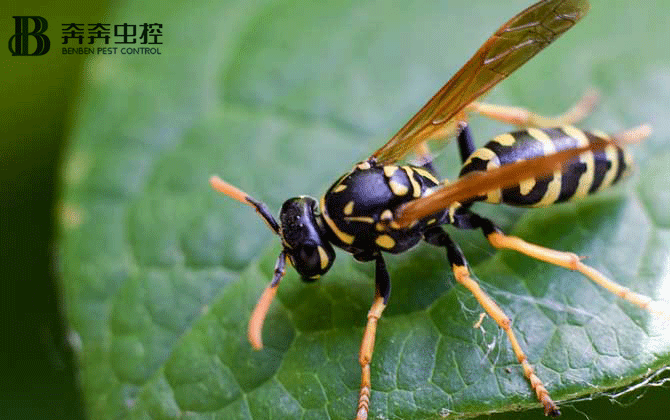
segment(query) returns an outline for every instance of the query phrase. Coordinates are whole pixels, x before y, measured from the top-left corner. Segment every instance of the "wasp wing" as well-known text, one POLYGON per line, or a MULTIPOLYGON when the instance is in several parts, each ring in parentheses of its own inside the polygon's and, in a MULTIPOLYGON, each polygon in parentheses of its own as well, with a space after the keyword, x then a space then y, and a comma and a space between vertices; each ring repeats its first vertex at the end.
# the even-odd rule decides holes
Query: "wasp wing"
POLYGON ((445 185, 427 196, 410 201, 401 207, 395 217, 396 222, 402 227, 406 227, 415 221, 436 213, 449 207, 456 202, 463 202, 474 197, 481 196, 491 191, 516 185, 525 179, 542 177, 560 169, 563 165, 583 153, 604 149, 611 142, 595 142, 583 147, 564 150, 556 153, 524 161, 517 162, 486 171, 469 173, 451 184, 445 185))
POLYGON ((589 8, 588 0, 543 0, 529 7, 518 14, 506 23, 485 42, 475 54, 389 141, 372 155, 380 164, 390 164, 400 159, 422 142, 453 133, 454 124, 460 112, 469 104, 485 93, 538 53, 571 27, 586 14, 589 8))

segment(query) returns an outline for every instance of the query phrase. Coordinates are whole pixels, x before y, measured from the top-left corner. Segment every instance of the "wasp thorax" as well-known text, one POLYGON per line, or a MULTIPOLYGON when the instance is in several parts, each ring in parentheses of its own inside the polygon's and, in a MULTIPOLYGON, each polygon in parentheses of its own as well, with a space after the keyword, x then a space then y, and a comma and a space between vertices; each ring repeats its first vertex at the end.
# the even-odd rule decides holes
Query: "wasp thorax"
POLYGON ((335 253, 331 245, 326 238, 326 234, 318 220, 320 215, 316 200, 310 197, 302 196, 289 199, 283 204, 279 215, 281 227, 282 242, 292 264, 304 281, 315 281, 330 268, 335 258, 335 253))

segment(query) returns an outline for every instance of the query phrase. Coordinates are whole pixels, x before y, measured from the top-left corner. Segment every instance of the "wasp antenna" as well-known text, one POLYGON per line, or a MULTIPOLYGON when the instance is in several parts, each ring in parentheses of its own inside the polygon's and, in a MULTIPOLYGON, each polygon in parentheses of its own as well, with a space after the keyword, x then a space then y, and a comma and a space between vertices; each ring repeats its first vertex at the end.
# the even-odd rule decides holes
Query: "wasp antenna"
POLYGON ((216 175, 210 177, 210 184, 212 188, 232 198, 245 204, 250 205, 249 200, 248 202, 249 195, 230 184, 224 181, 216 175))
POLYGON ((270 305, 276 294, 279 283, 285 273, 286 257, 285 251, 281 251, 275 265, 273 281, 267 286, 253 310, 248 325, 248 339, 250 343, 255 350, 259 350, 263 348, 262 337, 262 328, 270 305))
POLYGON ((249 206, 253 207, 256 211, 263 219, 269 227, 273 230, 275 234, 279 234, 279 224, 272 215, 267 207, 263 202, 257 201, 241 190, 226 182, 217 176, 210 176, 210 184, 215 190, 249 206))
POLYGON ((642 125, 626 130, 617 133, 611 136, 613 142, 621 146, 638 143, 647 137, 652 133, 652 129, 651 125, 647 124, 642 124, 642 125))

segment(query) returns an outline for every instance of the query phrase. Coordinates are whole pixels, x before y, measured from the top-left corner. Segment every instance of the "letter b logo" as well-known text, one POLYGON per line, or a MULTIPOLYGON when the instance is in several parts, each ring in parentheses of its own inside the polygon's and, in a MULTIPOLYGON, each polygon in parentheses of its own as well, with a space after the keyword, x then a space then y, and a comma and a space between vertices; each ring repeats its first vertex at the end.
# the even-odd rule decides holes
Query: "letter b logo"
POLYGON ((44 33, 48 27, 48 23, 43 17, 37 16, 12 16, 15 20, 15 34, 9 39, 9 49, 13 56, 38 56, 46 54, 50 48, 50 40, 44 33), (35 38, 36 44, 35 52, 29 53, 29 40, 31 36, 35 38), (31 19, 34 24, 34 28, 32 32, 28 32, 31 19))

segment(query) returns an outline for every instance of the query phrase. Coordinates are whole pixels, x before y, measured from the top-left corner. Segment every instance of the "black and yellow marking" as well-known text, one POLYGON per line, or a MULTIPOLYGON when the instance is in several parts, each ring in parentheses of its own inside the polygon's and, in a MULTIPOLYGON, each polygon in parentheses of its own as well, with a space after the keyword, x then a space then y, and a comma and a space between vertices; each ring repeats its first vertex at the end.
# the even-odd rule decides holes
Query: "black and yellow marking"
POLYGON ((322 246, 318 246, 317 248, 319 256, 320 265, 322 269, 325 269, 329 264, 330 260, 325 250, 322 246))
POLYGON ((405 166, 388 165, 382 167, 388 186, 393 194, 400 197, 410 194, 413 198, 421 195, 421 188, 417 181, 414 178, 414 173, 411 167, 405 166))
POLYGON ((366 170, 371 168, 371 165, 369 161, 364 161, 362 162, 361 162, 356 165, 356 169, 361 170, 366 170))
POLYGON ((406 173, 412 187, 412 195, 415 199, 416 198, 420 197, 422 192, 421 188, 418 182, 415 178, 414 175, 414 171, 411 167, 407 166, 403 166, 402 168, 405 173, 406 173))
POLYGON ((367 216, 351 216, 347 217, 344 217, 344 220, 348 222, 358 222, 363 223, 374 224, 375 222, 374 218, 367 216))
POLYGON ((388 250, 388 249, 392 249, 395 245, 396 243, 394 239, 390 236, 386 234, 381 234, 383 235, 379 235, 375 240, 375 243, 381 247, 388 250))
POLYGON ((434 219, 433 225, 442 219, 442 215, 433 215, 425 220, 413 222, 408 229, 402 229, 394 219, 393 209, 404 203, 431 193, 440 183, 436 177, 424 168, 407 165, 376 165, 369 162, 356 164, 351 171, 334 183, 321 200, 324 224, 331 230, 333 243, 356 255, 370 249, 378 249, 393 253, 403 252, 421 239, 420 231, 430 219, 434 219))
POLYGON ((437 179, 432 173, 425 169, 421 167, 413 167, 414 172, 415 172, 420 176, 429 180, 434 183, 439 185, 441 181, 437 179))
POLYGON ((390 180, 398 169, 399 169, 399 167, 394 165, 387 165, 382 167, 385 177, 388 178, 390 180))
POLYGON ((331 188, 331 192, 334 193, 338 193, 343 191, 347 188, 347 184, 344 182, 351 172, 344 174, 337 179, 333 184, 331 188))
POLYGON ((347 187, 347 185, 345 184, 340 184, 333 188, 333 193, 336 193, 344 191, 347 187))
POLYGON ((350 201, 344 206, 343 210, 343 214, 349 216, 352 214, 353 210, 355 204, 353 200, 351 201, 350 201))
MULTIPOLYGON (((630 166, 630 158, 624 150, 614 144, 610 144, 600 151, 583 153, 578 160, 565 165, 562 171, 555 171, 552 175, 542 178, 530 178, 503 190, 489 192, 486 197, 476 197, 471 201, 486 201, 492 203, 504 203, 517 206, 544 207, 552 204, 582 197, 614 184, 620 180, 630 166)), ((598 135, 570 126, 539 129, 532 128, 498 136, 481 148, 473 152, 461 168, 460 177, 475 171, 485 171, 495 167, 532 159, 559 151, 607 141, 603 134, 598 135)))
POLYGON ((337 225, 332 219, 329 215, 326 209, 325 202, 325 196, 323 196, 320 201, 320 205, 322 210, 322 216, 328 226, 341 242, 349 245, 353 243, 354 239, 354 235, 347 234, 339 229, 337 225))
POLYGON ((393 180, 389 180, 388 184, 391 190, 395 195, 399 196, 403 196, 407 194, 409 190, 409 188, 405 185, 399 183, 393 180))

